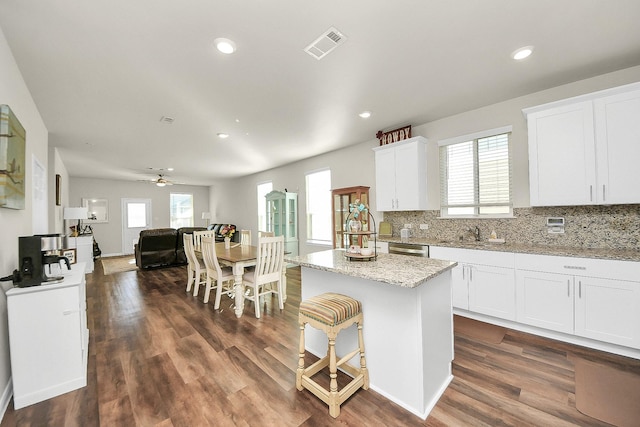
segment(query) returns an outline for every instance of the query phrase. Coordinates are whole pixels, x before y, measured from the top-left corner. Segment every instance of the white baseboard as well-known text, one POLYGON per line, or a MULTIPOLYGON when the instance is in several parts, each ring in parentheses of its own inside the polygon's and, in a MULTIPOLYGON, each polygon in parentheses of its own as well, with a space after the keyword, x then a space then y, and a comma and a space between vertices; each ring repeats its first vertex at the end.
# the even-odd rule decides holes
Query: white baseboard
POLYGON ((13 394, 12 383, 12 378, 10 378, 6 385, 1 397, 0 398, 0 421, 2 421, 9 403, 13 394))
MULTIPOLYGON (((124 256, 124 253, 120 252, 121 253, 113 253, 105 254, 101 254, 101 257, 109 257, 124 256)), ((131 254, 132 257, 134 257, 134 254, 131 254)))

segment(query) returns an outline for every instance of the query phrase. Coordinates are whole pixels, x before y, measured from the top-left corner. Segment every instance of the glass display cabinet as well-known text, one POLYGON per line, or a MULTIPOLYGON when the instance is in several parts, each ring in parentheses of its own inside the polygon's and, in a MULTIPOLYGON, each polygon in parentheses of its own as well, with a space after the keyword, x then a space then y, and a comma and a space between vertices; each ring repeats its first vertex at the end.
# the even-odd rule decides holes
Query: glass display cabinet
MULTIPOLYGON (((368 206, 369 202, 369 187, 363 186, 355 186, 332 190, 332 212, 333 248, 344 248, 346 239, 344 234, 346 230, 346 221, 349 214, 349 205, 359 199, 360 202, 368 206)), ((353 241, 348 244, 355 244, 362 246, 362 236, 351 235, 349 239, 353 241)), ((369 229, 368 218, 363 218, 361 227, 363 232, 369 229)))
POLYGON ((293 255, 298 255, 298 230, 297 193, 293 193, 276 191, 272 191, 265 196, 266 200, 267 222, 267 231, 273 232, 275 236, 284 235, 285 251, 293 255))

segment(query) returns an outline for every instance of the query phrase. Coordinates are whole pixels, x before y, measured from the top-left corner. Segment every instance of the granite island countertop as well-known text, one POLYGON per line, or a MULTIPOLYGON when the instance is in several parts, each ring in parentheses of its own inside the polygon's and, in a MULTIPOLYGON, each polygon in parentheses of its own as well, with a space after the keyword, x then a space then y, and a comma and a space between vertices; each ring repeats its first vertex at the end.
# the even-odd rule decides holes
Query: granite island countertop
POLYGON ((631 261, 640 262, 640 250, 626 249, 593 248, 577 247, 567 247, 547 245, 542 245, 522 244, 506 242, 507 243, 492 243, 485 240, 480 242, 470 241, 446 241, 434 239, 422 238, 410 238, 406 241, 398 237, 391 237, 389 238, 379 238, 378 242, 401 243, 467 249, 496 251, 542 255, 560 256, 627 261, 631 261))
POLYGON ((418 257, 408 257, 403 255, 387 254, 378 254, 376 260, 367 261, 346 259, 344 250, 333 249, 299 256, 285 256, 285 261, 304 267, 325 271, 333 272, 345 275, 389 284, 407 288, 414 288, 456 266, 457 262, 418 257))

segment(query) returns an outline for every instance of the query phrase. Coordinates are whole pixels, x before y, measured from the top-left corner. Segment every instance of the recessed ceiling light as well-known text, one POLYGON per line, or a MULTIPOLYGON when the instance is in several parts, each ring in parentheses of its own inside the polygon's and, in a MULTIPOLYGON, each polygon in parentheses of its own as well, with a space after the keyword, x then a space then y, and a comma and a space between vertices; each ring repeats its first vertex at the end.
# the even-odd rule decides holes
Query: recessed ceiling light
POLYGON ((371 112, 369 111, 364 111, 360 113, 359 114, 360 117, 365 119, 370 117, 371 116, 371 112))
POLYGON ((513 59, 518 60, 522 60, 528 57, 532 54, 533 50, 533 46, 526 46, 521 48, 520 48, 515 51, 511 55, 513 59))
POLYGON ((229 136, 229 134, 225 133, 217 133, 217 136, 222 139, 228 138, 229 136))
POLYGON ((166 169, 168 170, 166 171, 172 171, 175 169, 171 167, 166 169))
POLYGON ((224 38, 218 38, 214 40, 214 44, 219 51, 226 54, 230 54, 235 52, 236 50, 236 45, 232 40, 224 38))

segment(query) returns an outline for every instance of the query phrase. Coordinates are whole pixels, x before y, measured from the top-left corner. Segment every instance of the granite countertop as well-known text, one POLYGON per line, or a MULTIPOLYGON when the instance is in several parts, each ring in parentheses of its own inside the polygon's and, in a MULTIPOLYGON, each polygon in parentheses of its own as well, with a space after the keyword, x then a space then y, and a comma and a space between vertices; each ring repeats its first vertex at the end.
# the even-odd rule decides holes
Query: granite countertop
POLYGON ((291 257, 285 256, 285 261, 294 264, 319 270, 333 272, 345 275, 389 284, 407 288, 415 288, 440 274, 456 266, 456 262, 417 257, 408 257, 403 255, 387 254, 378 254, 377 259, 372 261, 348 260, 345 256, 344 250, 335 249, 311 253, 307 255, 291 257))
POLYGON ((404 242, 400 237, 393 237, 389 238, 380 238, 377 240, 392 243, 402 243, 466 249, 484 250, 545 255, 588 258, 640 262, 640 250, 624 249, 592 248, 551 246, 509 243, 494 243, 486 241, 474 242, 476 241, 444 241, 435 239, 421 238, 410 238, 404 242))

